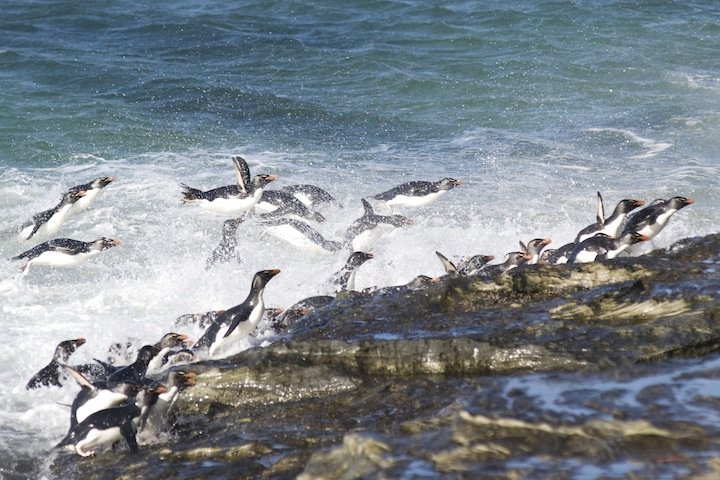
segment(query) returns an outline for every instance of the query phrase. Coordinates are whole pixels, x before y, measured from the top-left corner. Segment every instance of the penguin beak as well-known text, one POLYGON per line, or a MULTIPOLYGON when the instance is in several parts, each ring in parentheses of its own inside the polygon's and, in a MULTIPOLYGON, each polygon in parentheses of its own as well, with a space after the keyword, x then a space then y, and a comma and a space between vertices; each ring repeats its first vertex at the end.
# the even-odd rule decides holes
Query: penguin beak
POLYGON ((111 239, 111 241, 110 243, 114 246, 118 246, 122 244, 122 242, 118 239, 111 239))
POLYGON ((75 339, 74 341, 77 346, 80 346, 86 343, 86 339, 81 337, 82 338, 75 339))

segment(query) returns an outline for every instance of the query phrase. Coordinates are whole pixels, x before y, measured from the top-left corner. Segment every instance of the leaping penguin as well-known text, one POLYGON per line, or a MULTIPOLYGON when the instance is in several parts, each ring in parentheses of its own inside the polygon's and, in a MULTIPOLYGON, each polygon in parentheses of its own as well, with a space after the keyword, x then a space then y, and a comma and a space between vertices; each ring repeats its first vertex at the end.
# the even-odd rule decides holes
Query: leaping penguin
POLYGON ((373 244, 383 235, 399 227, 411 225, 415 222, 404 216, 396 214, 390 215, 379 215, 375 213, 372 207, 365 199, 361 199, 364 209, 364 214, 351 225, 346 232, 345 237, 345 242, 354 251, 370 251, 373 244))
POLYGON ((655 202, 628 218, 623 230, 623 234, 637 232, 646 236, 649 241, 660 233, 666 226, 671 216, 681 209, 694 203, 693 199, 680 196, 676 196, 667 200, 655 202))
POLYGON ((26 262, 21 269, 23 273, 27 273, 30 266, 34 264, 61 267, 73 266, 81 263, 105 250, 121 244, 120 240, 102 237, 94 241, 88 242, 65 238, 54 239, 40 244, 11 258, 11 260, 19 260, 24 259, 26 262))
POLYGON ((373 258, 373 254, 368 252, 356 251, 351 254, 342 268, 333 275, 332 279, 332 283, 337 289, 337 291, 355 291, 355 279, 358 268, 369 260, 373 258))
POLYGON ((19 232, 18 237, 23 240, 28 240, 36 235, 39 237, 49 237, 56 233, 69 214, 74 204, 78 202, 88 191, 82 189, 72 190, 72 189, 63 195, 59 203, 52 208, 34 215, 31 220, 22 225, 19 232))
POLYGON ((605 217, 602 197, 599 191, 597 192, 598 200, 598 213, 596 222, 586 227, 579 231, 575 239, 576 244, 599 233, 605 234, 613 238, 617 238, 621 234, 626 218, 631 211, 645 204, 643 200, 629 199, 624 199, 619 202, 610 217, 605 217))
POLYGON ((62 386, 60 379, 60 375, 63 365, 65 365, 71 355, 81 346, 86 343, 84 337, 60 342, 56 348, 52 360, 29 380, 25 389, 34 389, 46 386, 62 386))
POLYGON ((631 246, 643 241, 649 240, 649 237, 638 232, 629 232, 616 239, 601 233, 586 239, 576 245, 568 258, 568 263, 585 263, 599 260, 616 258, 617 256, 631 246))
POLYGON ((419 207, 427 205, 437 200, 451 189, 462 184, 461 180, 448 177, 438 181, 413 181, 401 184, 391 189, 371 197, 372 199, 384 202, 387 207, 391 209, 396 206, 403 207, 419 207))

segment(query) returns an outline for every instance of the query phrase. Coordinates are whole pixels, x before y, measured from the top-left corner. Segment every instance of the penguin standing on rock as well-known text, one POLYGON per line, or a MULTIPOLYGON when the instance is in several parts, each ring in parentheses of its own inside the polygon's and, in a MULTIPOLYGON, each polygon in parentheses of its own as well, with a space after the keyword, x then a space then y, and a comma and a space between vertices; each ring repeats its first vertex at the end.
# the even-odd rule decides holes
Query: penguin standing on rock
POLYGON ((27 260, 22 268, 22 272, 26 274, 31 264, 63 267, 76 265, 101 252, 110 248, 121 244, 120 240, 112 239, 103 237, 91 242, 87 242, 65 238, 60 238, 51 240, 38 245, 16 256, 11 258, 11 260, 27 260))
POLYGON ((261 270, 254 275, 248 296, 241 304, 226 310, 213 321, 193 347, 194 352, 207 349, 209 356, 226 351, 235 343, 248 335, 256 328, 263 316, 265 309, 263 293, 268 282, 279 273, 280 269, 261 270))
POLYGON ((60 342, 56 348, 52 359, 49 364, 44 367, 29 380, 25 389, 34 389, 46 386, 62 386, 60 379, 61 370, 63 365, 65 365, 71 355, 81 346, 86 343, 84 337, 60 342))
POLYGON ((437 200, 453 188, 462 184, 461 180, 448 177, 435 182, 429 181, 415 181, 404 183, 382 193, 372 196, 371 198, 385 203, 388 208, 397 207, 421 207, 429 204, 437 200))

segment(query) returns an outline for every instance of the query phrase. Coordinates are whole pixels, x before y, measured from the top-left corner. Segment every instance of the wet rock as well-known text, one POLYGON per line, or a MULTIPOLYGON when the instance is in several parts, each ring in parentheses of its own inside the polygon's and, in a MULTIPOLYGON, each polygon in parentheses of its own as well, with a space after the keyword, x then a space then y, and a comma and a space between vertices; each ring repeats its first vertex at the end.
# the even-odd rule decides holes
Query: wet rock
POLYGON ((51 470, 59 477, 112 478, 349 478, 446 477, 542 478, 561 470, 570 478, 589 476, 637 476, 645 478, 712 475, 720 458, 718 400, 706 385, 720 376, 720 244, 720 236, 684 239, 667 250, 591 264, 551 266, 535 265, 513 270, 490 281, 477 277, 446 277, 440 284, 419 290, 393 289, 371 294, 347 292, 291 323, 286 332, 266 348, 253 348, 225 360, 196 363, 197 385, 181 393, 173 409, 177 423, 171 443, 141 449, 137 455, 112 451, 91 460, 59 454, 51 470))

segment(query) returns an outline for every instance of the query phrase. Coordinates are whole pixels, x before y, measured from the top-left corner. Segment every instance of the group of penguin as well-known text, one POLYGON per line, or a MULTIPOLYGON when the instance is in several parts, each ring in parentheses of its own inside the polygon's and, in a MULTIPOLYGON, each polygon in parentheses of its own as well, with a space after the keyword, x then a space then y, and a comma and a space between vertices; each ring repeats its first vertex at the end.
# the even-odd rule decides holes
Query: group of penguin
MULTIPOLYGON (((86 456, 124 439, 131 451, 136 451, 139 444, 156 442, 170 427, 168 412, 178 392, 195 384, 195 374, 184 366, 200 358, 218 358, 238 350, 236 345, 263 326, 278 334, 311 310, 330 303, 334 298, 331 294, 309 297, 284 310, 264 307, 263 293, 268 282, 279 273, 280 269, 268 269, 254 274, 248 295, 242 303, 226 310, 184 315, 176 319, 176 325, 197 325, 205 331, 194 344, 187 336, 171 332, 154 344, 143 346, 134 353, 131 345, 114 346, 121 358, 136 360, 122 367, 100 360, 86 365, 70 365, 69 358, 86 341, 82 338, 64 341, 59 344, 50 363, 30 379, 27 389, 61 385, 63 379, 73 378, 81 389, 71 406, 70 429, 58 446, 69 446, 79 455, 86 456)), ((347 248, 350 253, 344 266, 331 278, 336 291, 355 290, 354 278, 358 268, 373 257, 370 249, 380 237, 396 228, 413 224, 411 219, 392 210, 429 205, 463 182, 449 177, 438 181, 413 181, 361 200, 365 212, 347 228, 343 243, 326 239, 307 221, 325 221, 317 206, 336 200, 326 190, 313 185, 293 185, 274 190, 265 189, 277 176, 268 174, 251 175, 247 162, 239 155, 232 158, 236 176, 236 183, 205 191, 182 184, 182 202, 233 217, 223 222, 222 239, 206 260, 206 269, 222 262, 238 261, 237 227, 253 214, 270 233, 295 245, 332 252, 347 248), (377 214, 371 202, 385 206, 390 215, 377 214)), ((461 258, 455 263, 440 252, 436 252, 448 276, 476 276, 488 281, 516 267, 537 263, 553 264, 586 262, 615 258, 637 243, 654 238, 665 226, 673 214, 694 201, 683 196, 655 200, 646 206, 642 200, 628 199, 620 201, 610 216, 606 216, 602 197, 598 191, 596 221, 579 231, 574 241, 555 249, 544 249, 552 240, 540 237, 527 243, 520 241, 520 250, 508 253, 502 263, 491 263, 494 256, 481 254, 461 258)), ((19 231, 22 240, 55 235, 66 217, 75 211, 87 209, 99 192, 113 181, 113 177, 101 177, 91 182, 71 188, 53 208, 35 215, 19 231)), ((90 242, 55 237, 16 256, 12 260, 25 259, 24 274, 32 264, 59 266, 75 265, 104 250, 120 244, 119 240, 103 238, 90 242)), ((438 282, 439 278, 419 275, 406 285, 386 288, 419 289, 438 282)))

